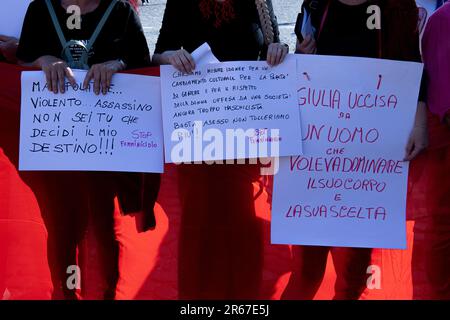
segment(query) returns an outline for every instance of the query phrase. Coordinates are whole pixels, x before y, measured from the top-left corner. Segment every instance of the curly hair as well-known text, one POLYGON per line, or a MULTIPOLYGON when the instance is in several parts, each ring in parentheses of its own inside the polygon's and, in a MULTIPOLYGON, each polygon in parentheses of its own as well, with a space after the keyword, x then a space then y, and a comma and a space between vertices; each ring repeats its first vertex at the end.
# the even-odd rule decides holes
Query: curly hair
POLYGON ((266 44, 267 45, 268 45, 274 42, 275 37, 275 33, 274 28, 271 17, 269 8, 266 0, 255 0, 256 7, 259 15, 261 26, 264 36, 264 40, 266 44))

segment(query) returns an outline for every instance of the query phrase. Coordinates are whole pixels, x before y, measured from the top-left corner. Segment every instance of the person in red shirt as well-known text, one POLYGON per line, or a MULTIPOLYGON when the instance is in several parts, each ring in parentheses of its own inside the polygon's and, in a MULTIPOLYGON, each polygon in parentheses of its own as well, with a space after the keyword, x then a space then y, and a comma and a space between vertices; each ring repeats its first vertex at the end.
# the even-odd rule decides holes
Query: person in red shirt
MULTIPOLYGON (((147 42, 138 17, 135 11, 127 1, 107 0, 34 0, 30 5, 26 15, 17 53, 18 59, 28 65, 42 69, 46 76, 49 91, 64 93, 66 79, 70 84, 74 82, 72 68, 88 70, 84 82, 85 87, 92 81, 95 94, 108 94, 113 75, 119 71, 150 66, 151 60, 147 42), (69 28, 66 23, 57 23, 65 20, 70 16, 66 10, 70 5, 79 5, 81 12, 81 28, 69 28)), ((142 219, 139 232, 154 228, 156 224, 153 208, 159 189, 160 175, 153 174, 101 172, 37 172, 41 177, 38 188, 33 188, 37 197, 48 232, 48 258, 55 290, 54 298, 79 299, 79 292, 67 284, 67 280, 73 273, 68 273, 68 268, 78 264, 77 251, 79 245, 86 233, 88 221, 92 222, 93 230, 100 247, 98 254, 105 284, 104 299, 114 299, 119 278, 119 243, 115 233, 114 224, 115 197, 118 199, 121 214, 133 214, 142 219)))
MULTIPOLYGON (((357 0, 308 0, 303 3, 311 12, 311 22, 318 32, 313 36, 308 36, 298 41, 297 48, 297 53, 346 56, 352 56, 412 61, 420 61, 418 25, 418 12, 414 0, 399 0, 379 1, 357 0), (382 25, 380 29, 369 29, 366 22, 369 17, 367 13, 368 5, 380 5, 382 25)), ((292 274, 282 299, 313 299, 319 288, 323 279, 329 253, 331 253, 337 276, 334 299, 341 300, 359 299, 366 287, 368 277, 367 270, 370 265, 372 249, 358 248, 345 248, 309 246, 293 246, 294 265, 292 274)), ((406 148, 405 160, 412 160, 427 147, 426 108, 423 93, 417 106, 410 106, 417 108, 415 125, 406 148)))
MULTIPOLYGON (((252 182, 259 180, 260 166, 252 164, 194 164, 178 165, 179 188, 182 212, 178 266, 180 299, 258 299, 263 267, 263 243, 262 224, 256 215, 252 182)), ((156 48, 153 61, 158 64, 171 64, 180 71, 188 73, 192 72, 196 66, 190 53, 207 41, 215 56, 221 61, 246 61, 265 60, 272 65, 280 64, 288 52, 288 47, 280 42, 278 28, 270 0, 167 0, 163 22, 156 48)))

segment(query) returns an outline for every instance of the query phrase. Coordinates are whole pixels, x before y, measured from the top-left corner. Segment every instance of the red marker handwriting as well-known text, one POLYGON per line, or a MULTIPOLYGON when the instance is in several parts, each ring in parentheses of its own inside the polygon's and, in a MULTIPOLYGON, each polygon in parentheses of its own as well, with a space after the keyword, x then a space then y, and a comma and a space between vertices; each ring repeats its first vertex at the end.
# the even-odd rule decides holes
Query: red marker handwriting
POLYGON ((379 90, 381 85, 382 77, 382 75, 377 76, 379 77, 377 88, 377 90, 379 90))

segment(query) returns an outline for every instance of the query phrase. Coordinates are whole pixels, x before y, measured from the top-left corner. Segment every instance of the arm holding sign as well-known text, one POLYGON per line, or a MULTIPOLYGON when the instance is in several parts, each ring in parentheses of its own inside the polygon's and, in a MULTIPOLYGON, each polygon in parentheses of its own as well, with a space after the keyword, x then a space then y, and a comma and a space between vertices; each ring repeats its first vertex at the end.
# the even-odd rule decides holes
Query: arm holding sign
MULTIPOLYGON (((40 68, 45 73, 48 87, 48 89, 56 94, 65 92, 65 79, 67 79, 72 86, 76 85, 75 79, 72 71, 65 61, 56 57, 47 55, 39 58, 30 65, 40 68)), ((84 89, 88 87, 90 81, 94 81, 93 85, 94 93, 99 95, 100 91, 105 95, 108 91, 111 85, 113 75, 118 72, 124 70, 126 67, 125 63, 121 60, 113 60, 93 65, 89 70, 85 78, 83 85, 84 89)))
POLYGON ((72 85, 75 83, 73 72, 68 66, 66 62, 50 53, 42 41, 42 35, 48 33, 40 19, 43 13, 42 11, 44 6, 40 5, 36 2, 31 2, 28 8, 24 21, 20 40, 17 51, 17 57, 20 63, 25 66, 29 66, 38 68, 45 72, 48 90, 54 92, 55 94, 59 92, 64 93, 64 82, 66 77, 72 85))
MULTIPOLYGON (((54 43, 57 38, 43 39, 42 35, 55 32, 54 27, 50 21, 41 21, 43 15, 48 16, 47 7, 41 2, 32 2, 29 7, 24 22, 21 37, 17 51, 17 55, 22 64, 39 68, 45 73, 48 89, 56 94, 65 92, 64 84, 67 79, 71 85, 75 85, 73 73, 67 62, 59 57, 61 46, 54 43)), ((134 67, 141 67, 150 65, 150 57, 144 35, 136 13, 127 5, 122 9, 120 18, 126 18, 125 28, 120 42, 122 46, 118 49, 117 59, 111 59, 111 56, 97 56, 94 49, 94 55, 89 57, 90 69, 85 78, 84 87, 93 80, 93 90, 97 95, 101 93, 106 94, 110 87, 113 75, 129 66, 134 67), (96 63, 91 63, 94 59, 96 63)), ((81 12, 92 11, 91 7, 81 6, 81 12)))
POLYGON ((296 48, 295 53, 300 54, 315 54, 317 49, 315 37, 315 29, 312 22, 311 18, 311 14, 309 11, 309 3, 302 3, 302 9, 300 14, 298 15, 295 27, 295 33, 297 37, 296 48))
POLYGON ((184 40, 183 41, 183 25, 189 22, 185 20, 186 12, 184 6, 184 2, 173 0, 168 0, 166 6, 162 24, 156 46, 155 54, 153 56, 153 62, 158 65, 165 65, 169 64, 181 72, 188 73, 188 74, 195 70, 195 63, 190 53, 183 48, 184 40))
POLYGON ((273 34, 273 38, 271 42, 267 47, 266 61, 270 66, 274 66, 278 65, 282 63, 289 52, 289 47, 286 43, 281 43, 279 33, 279 28, 277 18, 274 11, 272 1, 256 0, 256 4, 258 12, 259 12, 261 29, 265 38, 273 34))
POLYGON ((316 42, 312 36, 308 35, 306 38, 301 41, 297 38, 296 49, 296 53, 305 54, 315 54, 317 50, 316 42))
POLYGON ((267 59, 266 59, 268 64, 272 66, 275 66, 281 64, 284 60, 289 52, 289 47, 287 44, 279 43, 271 43, 268 48, 267 59))
POLYGON ((196 66, 195 62, 190 53, 184 49, 179 49, 181 50, 166 51, 160 54, 155 54, 153 60, 156 64, 161 65, 165 65, 170 64, 179 71, 187 74, 191 74, 195 70, 196 66))
POLYGON ((123 61, 118 59, 119 60, 113 60, 93 65, 88 72, 85 78, 83 85, 84 89, 88 87, 91 80, 95 81, 93 84, 94 94, 99 95, 101 91, 105 96, 110 88, 112 80, 113 75, 118 72, 126 69, 126 65, 123 61))
MULTIPOLYGON (((378 58, 382 59, 405 60, 411 60, 420 62, 420 55, 418 33, 414 30, 417 23, 414 8, 416 9, 414 3, 410 2, 406 7, 412 10, 410 16, 409 23, 402 31, 402 36, 401 41, 397 34, 391 35, 393 30, 399 27, 391 21, 397 21, 394 17, 403 10, 402 5, 399 10, 386 18, 387 22, 385 29, 391 30, 377 39, 378 58)), ((415 118, 415 123, 406 147, 405 160, 410 161, 414 158, 428 146, 428 137, 427 118, 425 100, 423 96, 423 90, 421 90, 415 118)), ((317 44, 313 32, 304 36, 297 31, 298 30, 303 30, 305 26, 300 26, 302 20, 297 20, 296 33, 297 35, 297 42, 296 53, 309 54, 313 54, 317 53, 317 44)), ((318 35, 320 35, 328 15, 328 11, 331 7, 325 7, 324 10, 315 10, 316 17, 315 18, 316 25, 311 27, 315 30, 318 30, 318 35)), ((347 51, 357 56, 360 52, 357 44, 353 47, 347 51)), ((320 44, 337 35, 335 34, 326 39, 320 38, 320 44)), ((351 5, 350 1, 339 1, 347 5, 351 5)), ((336 52, 333 47, 331 54, 337 54, 338 50, 336 52)), ((365 35, 370 37, 370 31, 365 35)), ((345 40, 345 33, 342 38, 345 40)), ((385 9, 389 12, 394 11, 385 9)), ((303 9, 306 9, 304 4, 303 9)))
POLYGON ((414 127, 410 135, 408 143, 406 147, 405 161, 410 161, 412 160, 428 147, 428 137, 427 114, 427 105, 423 102, 419 102, 417 108, 415 120, 414 127))
POLYGON ((151 58, 148 46, 140 20, 135 10, 128 6, 126 6, 126 16, 122 18, 126 19, 125 30, 121 40, 122 45, 120 47, 117 55, 114 60, 110 60, 91 65, 84 81, 84 87, 86 88, 93 79, 93 85, 94 93, 98 95, 101 93, 106 96, 111 86, 113 75, 118 72, 122 71, 126 69, 131 69, 147 67, 151 65, 151 58))
POLYGON ((151 58, 148 46, 140 20, 135 10, 132 10, 130 7, 126 6, 126 15, 123 17, 126 21, 124 34, 122 37, 122 44, 119 49, 116 59, 103 62, 92 65, 84 81, 84 87, 86 88, 93 79, 93 85, 94 93, 106 95, 111 86, 113 75, 118 72, 122 71, 126 69, 131 69, 147 67, 151 65, 151 58))
MULTIPOLYGON (((56 94, 65 92, 65 80, 66 78, 73 87, 76 83, 72 69, 67 64, 64 60, 58 58, 53 56, 42 56, 30 65, 40 68, 45 73, 49 91, 52 91, 56 94)), ((104 95, 108 92, 111 85, 112 78, 115 73, 124 70, 126 66, 121 60, 113 60, 102 63, 93 65, 90 69, 85 78, 83 85, 84 89, 88 87, 90 81, 94 81, 93 89, 95 94, 99 95, 101 90, 104 95)))
MULTIPOLYGON (((381 53, 381 58, 397 60, 421 62, 420 44, 418 28, 418 10, 415 1, 390 1, 386 2, 385 7, 382 11, 382 16, 381 20, 383 25, 382 30, 381 53)), ((422 79, 414 126, 406 147, 405 161, 410 161, 413 159, 428 146, 427 108, 425 103, 427 94, 425 88, 425 81, 422 79)))
POLYGON ((43 56, 39 58, 30 65, 40 68, 45 73, 48 89, 56 94, 59 92, 64 93, 65 91, 65 79, 66 77, 73 87, 75 84, 75 80, 74 75, 72 71, 68 66, 66 62, 60 59, 53 56, 43 56))

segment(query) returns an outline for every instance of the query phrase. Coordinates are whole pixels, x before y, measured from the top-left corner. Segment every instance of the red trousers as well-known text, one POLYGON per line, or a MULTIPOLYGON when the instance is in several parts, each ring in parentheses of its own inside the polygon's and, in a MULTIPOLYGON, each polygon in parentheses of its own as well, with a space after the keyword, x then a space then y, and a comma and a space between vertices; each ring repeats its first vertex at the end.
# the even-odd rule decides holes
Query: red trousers
POLYGON ((293 270, 287 287, 282 296, 282 299, 289 300, 312 300, 316 294, 322 282, 326 268, 328 253, 331 252, 337 277, 335 285, 335 294, 333 299, 338 300, 357 300, 365 290, 368 277, 367 268, 370 266, 372 249, 350 248, 337 248, 309 246, 293 246, 293 270))
POLYGON ((424 201, 425 211, 422 215, 415 216, 414 239, 412 268, 413 286, 413 299, 450 299, 450 146, 429 150, 425 155, 425 171, 421 183, 424 183, 424 201))
POLYGON ((119 245, 114 233, 114 190, 110 189, 110 184, 101 173, 65 172, 38 172, 28 173, 24 172, 20 175, 24 181, 33 191, 40 207, 42 216, 48 232, 48 260, 54 288, 53 299, 79 299, 79 291, 69 288, 66 283, 67 279, 74 273, 67 273, 67 267, 72 266, 79 266, 84 264, 78 258, 78 249, 87 232, 89 221, 90 221, 99 246, 98 256, 104 283, 105 299, 114 299, 116 283, 118 279, 119 245))
POLYGON ((179 259, 178 263, 179 285, 179 299, 258 299, 263 265, 263 254, 262 221, 256 217, 253 195, 253 187, 252 182, 259 177, 259 167, 255 165, 218 165, 195 164, 178 166, 179 183, 182 212, 181 228, 179 242, 179 259))

